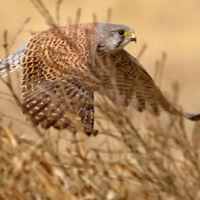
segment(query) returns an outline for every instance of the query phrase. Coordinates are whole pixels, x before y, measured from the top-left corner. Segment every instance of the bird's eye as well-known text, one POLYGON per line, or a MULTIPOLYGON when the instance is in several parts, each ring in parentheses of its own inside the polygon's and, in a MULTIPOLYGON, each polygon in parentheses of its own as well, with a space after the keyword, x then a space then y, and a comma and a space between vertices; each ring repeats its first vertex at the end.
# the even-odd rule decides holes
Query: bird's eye
POLYGON ((122 37, 127 35, 127 31, 125 30, 120 29, 119 31, 118 29, 118 35, 121 36, 122 36, 122 37))

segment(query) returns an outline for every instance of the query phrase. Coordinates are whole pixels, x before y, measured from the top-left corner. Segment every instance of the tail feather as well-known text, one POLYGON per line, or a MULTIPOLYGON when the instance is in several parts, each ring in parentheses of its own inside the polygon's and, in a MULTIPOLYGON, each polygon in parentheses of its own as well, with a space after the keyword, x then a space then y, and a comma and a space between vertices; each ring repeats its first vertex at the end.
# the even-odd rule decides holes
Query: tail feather
POLYGON ((22 58, 24 57, 24 53, 29 42, 26 43, 20 47, 11 55, 5 59, 0 59, 0 79, 4 77, 16 69, 20 66, 22 65, 22 58))

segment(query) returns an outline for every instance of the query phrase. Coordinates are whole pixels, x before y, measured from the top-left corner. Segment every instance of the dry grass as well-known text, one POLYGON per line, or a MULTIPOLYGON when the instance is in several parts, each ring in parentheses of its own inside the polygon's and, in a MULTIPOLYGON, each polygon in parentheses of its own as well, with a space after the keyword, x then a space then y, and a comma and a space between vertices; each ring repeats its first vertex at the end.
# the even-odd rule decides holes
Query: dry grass
MULTIPOLYGON (((0 124, 1 130, 1 143, 0 156, 1 160, 0 187, 0 191, 1 199, 138 199, 199 199, 200 195, 199 190, 199 135, 198 135, 200 127, 196 124, 191 139, 187 135, 184 126, 184 122, 182 118, 173 118, 171 115, 167 122, 160 119, 153 118, 149 115, 144 125, 147 129, 142 130, 135 127, 134 122, 128 111, 118 105, 106 106, 108 102, 101 102, 101 115, 112 124, 112 128, 106 128, 104 123, 97 119, 96 120, 100 127, 101 132, 93 141, 97 143, 96 147, 87 147, 86 143, 87 137, 81 133, 72 136, 70 140, 65 137, 65 133, 57 133, 57 137, 47 134, 37 140, 25 139, 17 135, 2 123, 0 124), (104 136, 102 143, 98 145, 98 141, 100 136, 104 136), (65 147, 61 150, 59 149, 61 144, 65 147)), ((36 134, 33 131, 28 134, 36 134)))
MULTIPOLYGON (((24 200, 33 199, 39 200, 44 199, 52 200, 57 199, 111 200, 126 199, 134 200, 153 199, 200 199, 200 194, 199 190, 200 186, 199 145, 199 135, 200 127, 198 123, 194 124, 192 135, 188 134, 185 127, 185 122, 184 118, 165 115, 157 118, 149 114, 144 113, 144 121, 142 129, 136 124, 137 118, 132 115, 132 108, 125 108, 117 103, 111 103, 106 97, 98 97, 98 101, 94 104, 98 111, 95 120, 96 125, 100 131, 97 137, 90 140, 80 131, 75 135, 65 131, 53 133, 50 131, 41 130, 29 124, 30 127, 25 132, 29 135, 37 135, 36 139, 26 139, 21 135, 17 134, 14 125, 7 127, 1 120, 0 125, 0 199, 24 200), (94 142, 93 146, 87 145, 88 140, 94 142)), ((62 1, 58 1, 56 16, 55 20, 44 6, 43 8, 40 0, 32 0, 50 26, 57 26, 55 21, 59 22, 59 7, 62 1)), ((8 86, 13 97, 12 100, 19 106, 20 100, 15 93, 10 78, 3 82, 8 86)), ((166 55, 163 55, 162 61, 157 62, 155 78, 161 77, 166 55)), ((173 103, 178 105, 177 101, 179 89, 178 84, 174 84, 173 88, 174 94, 170 95, 173 103)), ((20 123, 15 120, 10 118, 12 124, 20 123)), ((5 46, 6 52, 8 43, 5 38, 5 46)), ((77 20, 78 22, 80 11, 77 12, 77 20)), ((144 52, 142 49, 140 56, 144 52)), ((159 79, 157 82, 161 83, 159 79)))

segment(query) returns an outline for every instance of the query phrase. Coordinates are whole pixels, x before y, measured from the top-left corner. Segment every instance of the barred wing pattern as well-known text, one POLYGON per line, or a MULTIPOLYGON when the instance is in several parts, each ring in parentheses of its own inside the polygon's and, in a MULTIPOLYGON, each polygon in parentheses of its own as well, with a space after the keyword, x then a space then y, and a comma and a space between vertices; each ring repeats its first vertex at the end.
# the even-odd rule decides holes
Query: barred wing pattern
MULTIPOLYGON (((178 115, 183 115, 171 105, 142 66, 136 59, 123 49, 130 41, 137 41, 132 28, 123 25, 95 23, 72 25, 50 29, 33 38, 28 42, 22 46, 10 56, 4 60, 0 60, 0 78, 5 76, 20 66, 22 67, 22 111, 32 120, 35 125, 41 124, 44 129, 53 126, 60 129, 67 127, 75 131, 80 120, 81 121, 85 132, 89 134, 97 134, 93 131, 94 121, 94 91, 108 96, 112 101, 116 101, 125 106, 131 105, 140 111, 147 110, 157 115, 163 109, 170 113, 178 115)), ((200 120, 200 115, 186 114, 182 114, 187 118, 191 120, 200 120)))
MULTIPOLYGON (((120 100, 122 104, 127 105, 131 104, 134 107, 141 112, 144 110, 146 110, 159 116, 160 110, 165 110, 169 113, 179 115, 183 115, 187 118, 195 121, 200 120, 200 115, 187 114, 183 114, 176 109, 172 105, 164 96, 160 90, 156 85, 153 80, 150 76, 138 61, 125 50, 121 50, 113 55, 109 55, 107 59, 110 66, 112 62, 112 66, 111 69, 115 69, 116 77, 116 84, 118 88, 120 100)), ((109 85, 108 83, 105 85, 109 85)), ((108 80, 108 78, 105 79, 108 80)))
POLYGON ((94 120, 93 95, 92 87, 84 84, 84 80, 89 78, 89 76, 94 68, 90 63, 93 63, 93 52, 95 48, 94 37, 94 30, 89 28, 86 23, 86 27, 78 27, 78 26, 53 30, 53 32, 47 31, 31 40, 27 46, 22 63, 23 63, 22 96, 22 108, 24 113, 28 114, 36 126, 40 123, 43 128, 48 128, 53 125, 56 128, 75 127, 70 121, 77 121, 73 118, 78 115, 81 118, 84 130, 89 134, 93 129, 94 120), (74 38, 69 38, 71 34, 74 38), (72 31, 76 30, 75 33, 72 31))
POLYGON ((11 55, 5 59, 0 59, 0 79, 4 77, 13 71, 17 68, 22 65, 22 61, 21 63, 23 56, 24 58, 24 52, 26 48, 26 47, 28 44, 28 42, 26 43, 17 49, 17 51, 16 51, 11 55))

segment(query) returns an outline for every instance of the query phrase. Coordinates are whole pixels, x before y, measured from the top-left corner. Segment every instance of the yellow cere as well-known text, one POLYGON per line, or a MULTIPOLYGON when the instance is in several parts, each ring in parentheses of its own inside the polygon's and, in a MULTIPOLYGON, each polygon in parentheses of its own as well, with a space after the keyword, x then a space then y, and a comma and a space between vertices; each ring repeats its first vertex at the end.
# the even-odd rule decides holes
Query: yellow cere
POLYGON ((130 33, 129 37, 134 37, 136 35, 134 33, 130 33))

